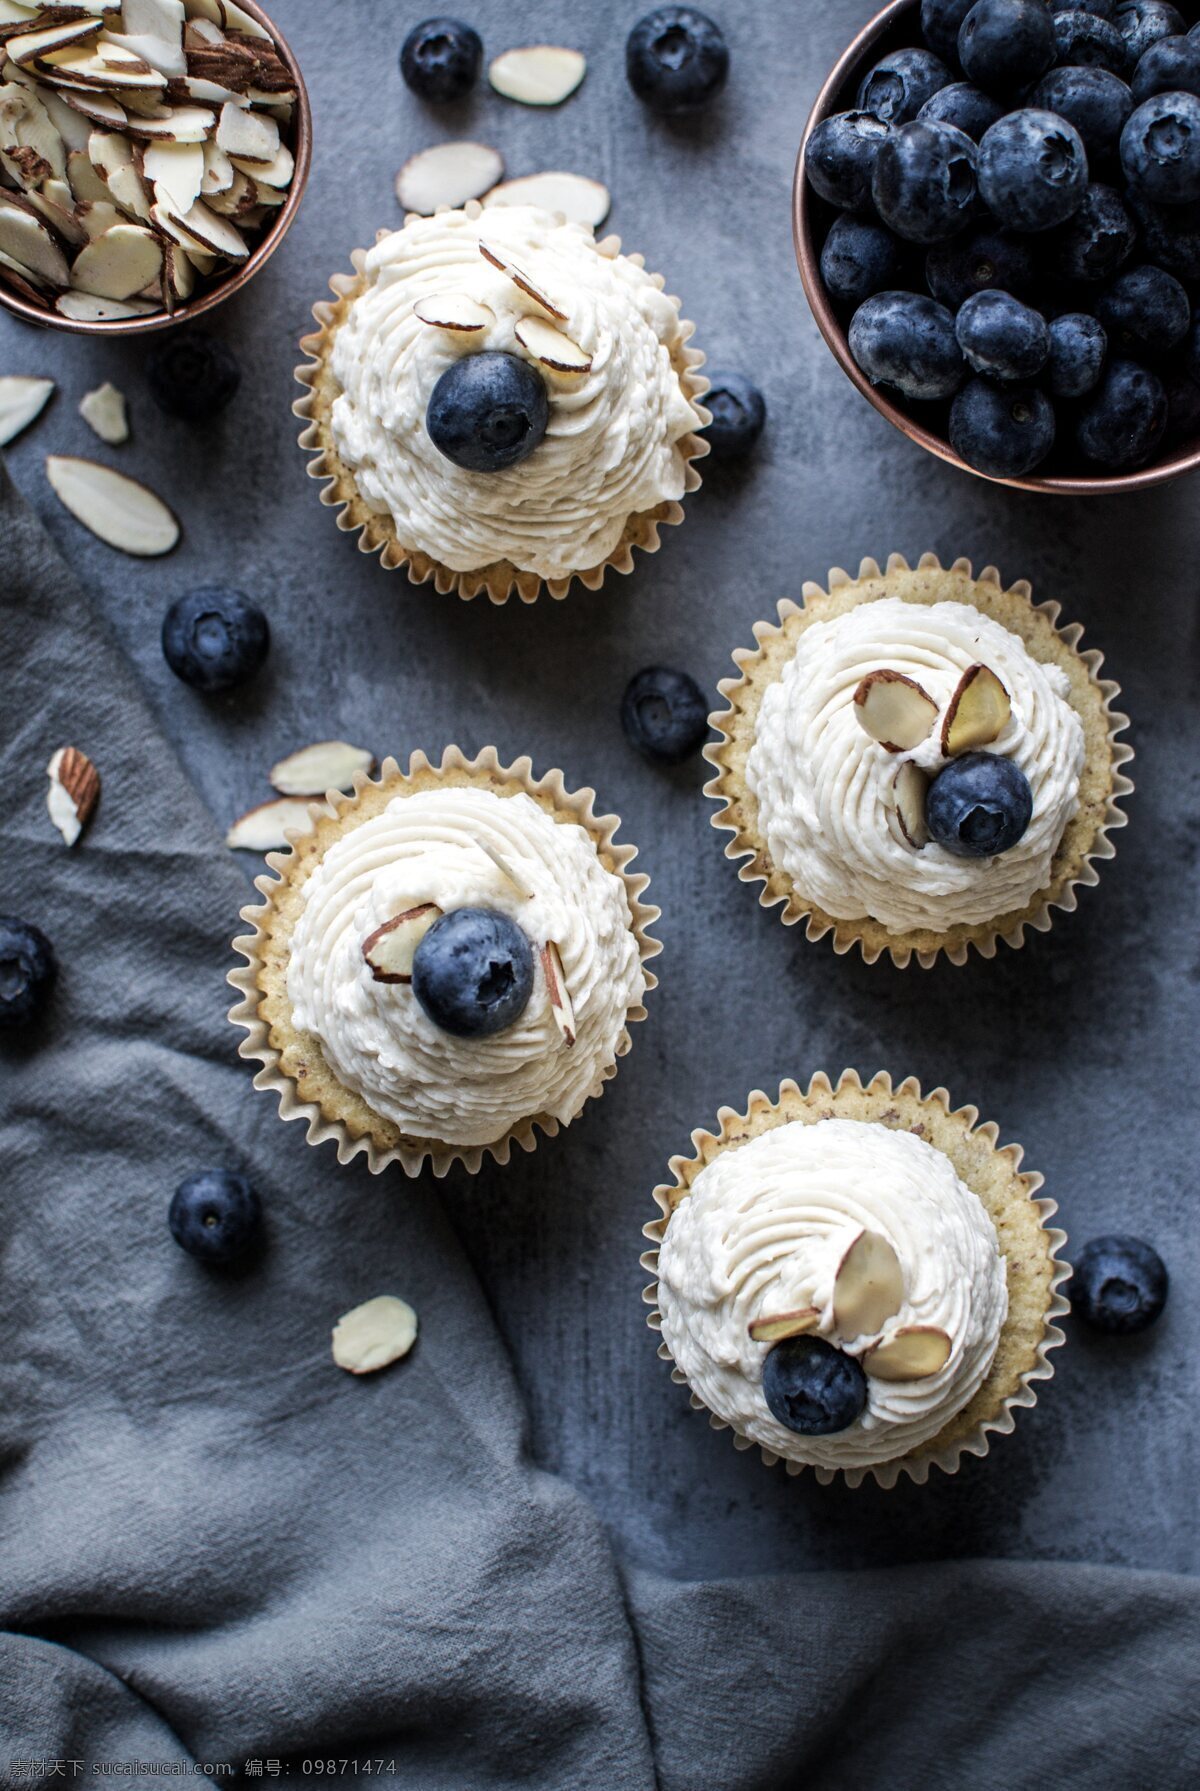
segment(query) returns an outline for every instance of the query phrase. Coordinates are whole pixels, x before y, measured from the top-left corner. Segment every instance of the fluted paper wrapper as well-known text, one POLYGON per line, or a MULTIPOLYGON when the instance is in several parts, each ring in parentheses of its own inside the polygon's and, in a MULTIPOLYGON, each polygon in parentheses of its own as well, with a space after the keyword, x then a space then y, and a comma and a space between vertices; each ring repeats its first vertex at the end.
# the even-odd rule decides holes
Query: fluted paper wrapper
MULTIPOLYGON (((438 765, 416 751, 405 772, 392 757, 384 761, 377 779, 357 773, 352 796, 333 791, 310 804, 312 831, 289 832, 290 849, 267 854, 268 873, 255 879, 265 903, 240 910, 251 931, 233 940, 233 950, 246 961, 227 976, 242 997, 229 1012, 230 1021, 247 1032, 238 1054, 261 1064, 253 1085, 277 1094, 283 1120, 304 1119, 310 1145, 335 1141, 339 1163, 364 1153, 372 1174, 395 1162, 411 1177, 428 1167, 440 1178, 457 1162, 475 1174, 487 1156, 506 1164, 514 1146, 532 1152, 541 1133, 553 1137, 564 1123, 548 1113, 526 1116, 490 1145, 468 1146, 404 1135, 336 1079, 313 1035, 294 1030, 286 990, 286 968, 294 919, 281 912, 280 896, 298 887, 350 821, 370 819, 398 795, 439 787, 481 787, 505 796, 523 792, 560 820, 576 823, 592 837, 602 864, 622 879, 648 991, 657 983, 647 964, 662 948, 648 933, 661 911, 643 900, 650 878, 628 870, 637 848, 615 842, 620 817, 595 814, 593 789, 568 790, 558 769, 535 779, 528 756, 503 765, 494 746, 469 759, 455 746, 448 746, 438 765)), ((629 1007, 612 1062, 602 1067, 571 1119, 616 1075, 617 1060, 631 1048, 629 1026, 646 1017, 641 1002, 629 1007)))
POLYGON ((1048 932, 1056 910, 1074 911, 1079 889, 1099 882, 1098 864, 1116 854, 1112 833, 1128 819, 1117 804, 1134 786, 1122 769, 1133 756, 1132 748, 1115 737, 1129 726, 1127 717, 1115 709, 1120 686, 1100 676, 1104 656, 1095 649, 1080 650, 1081 625, 1058 626, 1060 606, 1052 601, 1034 605, 1028 581, 1004 587, 996 567, 986 567, 975 580, 970 562, 962 557, 946 570, 935 554, 923 554, 914 572, 902 555, 892 554, 883 573, 875 559, 864 558, 855 579, 839 567, 829 571, 826 588, 806 582, 801 605, 785 598, 778 605, 779 623, 763 621, 754 625, 757 648, 734 651, 738 674, 717 687, 729 706, 709 717, 721 738, 704 749, 716 772, 704 791, 721 805, 711 825, 732 835, 724 854, 739 863, 739 879, 763 884, 758 900, 765 908, 782 904, 784 925, 805 921, 809 940, 832 935, 833 950, 841 955, 857 946, 868 964, 887 953, 899 968, 914 962, 927 969, 940 957, 961 966, 972 949, 991 959, 1001 942, 1019 949, 1027 929, 1048 932), (763 693, 781 674, 799 636, 811 623, 830 620, 859 603, 893 595, 925 603, 948 600, 970 603, 1021 637, 1034 658, 1063 667, 1070 681, 1069 701, 1084 725, 1086 749, 1078 809, 1065 829, 1051 867, 1051 881, 1025 907, 975 925, 954 925, 942 934, 927 928, 894 935, 872 918, 836 919, 819 908, 773 863, 744 774, 763 693))
MULTIPOLYGON (((530 604, 545 590, 553 599, 565 598, 574 578, 591 591, 600 588, 608 571, 626 575, 634 569, 634 549, 652 554, 660 547, 659 528, 680 524, 685 516, 681 502, 667 499, 653 509, 628 516, 620 542, 602 563, 573 570, 567 577, 547 579, 504 560, 464 573, 447 567, 415 544, 400 541, 392 516, 373 511, 359 495, 354 474, 337 453, 330 424, 331 407, 340 392, 330 361, 334 337, 355 299, 365 288, 364 264, 367 250, 352 252, 353 275, 336 275, 329 281, 335 299, 318 302, 312 312, 318 328, 299 343, 308 359, 295 370, 295 377, 307 390, 292 408, 306 422, 299 444, 314 455, 306 468, 310 477, 324 482, 320 501, 338 510, 337 527, 358 534, 360 551, 378 554, 385 569, 404 569, 415 585, 432 581, 439 593, 455 592, 466 601, 484 592, 494 604, 504 604, 513 593, 530 604)), ((671 361, 686 394, 707 424, 711 416, 700 402, 710 383, 698 372, 706 356, 689 345, 696 326, 680 317, 670 348, 671 361)), ((702 480, 695 463, 710 451, 705 438, 690 432, 678 444, 686 460, 685 495, 698 489, 702 480)), ((599 244, 602 253, 611 259, 620 253, 620 238, 612 234, 599 244)), ((482 208, 474 200, 463 209, 478 216, 482 208)), ((635 253, 627 259, 644 267, 644 257, 635 253)), ((650 276, 660 289, 666 284, 660 274, 650 276)), ((678 313, 681 301, 672 297, 670 301, 678 313)))
MULTIPOLYGON (((1046 1223, 1058 1210, 1054 1201, 1036 1196, 1044 1181, 1039 1173, 1020 1170, 1023 1153, 1018 1145, 1000 1146, 997 1125, 980 1121, 976 1107, 952 1108, 947 1090, 939 1087, 925 1097, 915 1077, 894 1085, 888 1073, 880 1072, 865 1087, 855 1071, 847 1069, 834 1087, 824 1073, 815 1074, 806 1090, 785 1079, 775 1102, 760 1090, 750 1094, 744 1114, 722 1106, 716 1133, 701 1129, 692 1132, 693 1156, 674 1155, 668 1163, 672 1180, 654 1189, 660 1216, 642 1228, 654 1247, 640 1257, 644 1269, 657 1271, 658 1250, 674 1209, 689 1196, 695 1177, 721 1151, 739 1146, 765 1130, 795 1120, 812 1123, 835 1116, 915 1131, 949 1158, 961 1180, 979 1196, 993 1221, 1006 1262, 1009 1310, 990 1372, 974 1397, 935 1437, 907 1455, 873 1465, 834 1469, 814 1465, 812 1471, 823 1485, 839 1478, 854 1488, 868 1477, 887 1490, 904 1477, 923 1485, 934 1467, 953 1475, 965 1456, 986 1456, 993 1436, 1012 1432, 1017 1409, 1037 1404, 1037 1383, 1050 1379, 1054 1371, 1047 1354, 1065 1340, 1055 1321, 1069 1310, 1060 1289, 1072 1271, 1056 1254, 1067 1241, 1065 1232, 1046 1223)), ((809 1466, 756 1444, 714 1413, 691 1391, 692 1409, 707 1412, 713 1429, 729 1429, 739 1451, 758 1447, 765 1466, 782 1461, 792 1476, 809 1466)), ((644 1292, 650 1328, 661 1333, 657 1278, 644 1292)), ((657 1351, 663 1360, 674 1361, 664 1340, 657 1351)), ((672 1379, 686 1387, 686 1377, 673 1364, 672 1379)))

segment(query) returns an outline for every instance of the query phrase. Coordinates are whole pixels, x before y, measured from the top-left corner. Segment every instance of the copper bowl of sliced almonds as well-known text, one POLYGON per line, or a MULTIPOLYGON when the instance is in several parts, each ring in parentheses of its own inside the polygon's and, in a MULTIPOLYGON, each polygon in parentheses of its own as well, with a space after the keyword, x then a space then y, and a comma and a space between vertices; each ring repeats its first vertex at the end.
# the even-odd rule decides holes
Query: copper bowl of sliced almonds
POLYGON ((4 0, 0 25, 0 304, 30 323, 82 333, 132 333, 168 328, 213 308, 246 284, 282 242, 304 193, 311 157, 311 110, 299 65, 282 35, 255 0, 87 0, 87 9, 32 0, 4 0))

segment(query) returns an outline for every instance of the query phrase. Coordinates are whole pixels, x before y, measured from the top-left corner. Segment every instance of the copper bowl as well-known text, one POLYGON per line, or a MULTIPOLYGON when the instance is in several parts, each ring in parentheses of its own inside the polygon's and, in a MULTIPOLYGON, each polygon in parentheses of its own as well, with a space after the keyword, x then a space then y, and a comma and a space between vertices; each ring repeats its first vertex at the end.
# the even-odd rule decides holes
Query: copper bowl
POLYGON ((310 171, 312 147, 311 106, 299 64, 278 27, 255 0, 237 0, 240 7, 254 17, 270 33, 279 56, 292 75, 297 95, 290 142, 295 164, 293 178, 285 200, 245 261, 169 313, 105 321, 77 321, 24 299, 0 280, 0 306, 29 323, 74 333, 95 335, 129 335, 158 331, 184 324, 225 301, 248 283, 273 254, 290 227, 302 199, 310 171))
MULTIPOLYGON (((818 93, 804 131, 793 182, 793 228, 795 251, 805 294, 824 339, 848 377, 874 408, 907 437, 948 463, 977 477, 988 478, 957 455, 946 438, 934 433, 870 383, 851 356, 846 332, 821 281, 819 261, 823 241, 836 212, 809 188, 803 169, 805 145, 814 127, 830 115, 851 105, 859 82, 868 67, 889 49, 920 43, 919 0, 890 0, 850 43, 818 93)), ((1137 490, 1164 483, 1200 466, 1200 443, 1193 443, 1148 466, 1126 474, 1070 476, 1053 475, 993 480, 1023 490, 1081 496, 1137 490)))

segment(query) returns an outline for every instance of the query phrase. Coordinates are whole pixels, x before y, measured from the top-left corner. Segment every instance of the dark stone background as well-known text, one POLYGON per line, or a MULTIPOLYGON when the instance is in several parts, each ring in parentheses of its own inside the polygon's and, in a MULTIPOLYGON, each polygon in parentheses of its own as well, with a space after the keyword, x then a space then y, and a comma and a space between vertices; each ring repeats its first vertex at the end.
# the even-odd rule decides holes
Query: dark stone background
MULTIPOLYGON (((278 0, 276 15, 303 63, 314 102, 316 154, 309 192, 291 236, 253 285, 214 317, 244 368, 241 394, 218 423, 197 431, 163 417, 147 395, 139 341, 100 344, 0 321, 3 372, 53 374, 61 388, 50 410, 9 452, 13 474, 109 617, 168 733, 222 825, 269 794, 265 770, 284 751, 336 734, 385 754, 491 743, 594 786, 637 843, 663 913, 662 984, 616 1082, 569 1132, 505 1169, 448 1178, 441 1197, 485 1290, 529 1403, 532 1453, 592 1497, 625 1556, 684 1578, 973 1554, 1075 1558, 1180 1570, 1195 1566, 1196 1161, 1193 1066, 1196 954, 1198 482, 1113 500, 1067 501, 1011 492, 955 472, 902 440, 855 394, 826 352, 800 292, 789 233, 789 182, 806 112, 825 71, 872 10, 868 0, 714 7, 732 42, 733 80, 711 115, 682 125, 654 121, 625 88, 622 44, 640 4, 562 5, 469 0, 488 52, 539 38, 576 44, 590 57, 585 86, 559 111, 531 112, 482 91, 454 113, 430 114, 401 85, 395 56, 419 9, 379 0, 278 0), (945 1083, 1026 1146, 1074 1237, 1127 1227, 1155 1241, 1173 1273, 1173 1299, 1156 1333, 1121 1344, 1073 1334, 1037 1410, 950 1482, 853 1492, 769 1473, 690 1413, 643 1324, 640 1229, 669 1154, 749 1089, 848 1065, 945 1083), (596 593, 503 608, 439 597, 362 557, 319 504, 296 445, 291 372, 311 305, 354 248, 401 219, 391 181, 408 154, 457 134, 496 143, 514 175, 554 166, 603 177, 615 194, 611 226, 667 275, 713 364, 745 368, 767 393, 769 428, 752 467, 710 474, 658 554, 596 593), (699 762, 665 774, 636 759, 620 735, 617 701, 630 674, 656 660, 685 666, 711 690, 756 620, 833 565, 931 548, 1028 579, 1105 651, 1134 721, 1132 822, 1097 890, 1019 953, 926 972, 844 959, 782 927, 737 880, 709 823, 699 762), (243 587, 270 611, 275 641, 267 672, 250 691, 207 702, 173 680, 158 651, 162 610, 181 589, 214 578, 243 587), (184 543, 169 560, 139 563, 98 544, 59 507, 41 471, 48 451, 97 454, 159 488, 184 520, 184 543), (129 395, 134 439, 106 450, 74 413, 79 397, 105 377, 129 395)), ((277 1127, 278 1158, 306 1150, 300 1127, 277 1127)), ((326 1146, 331 1203, 340 1171, 326 1146)))

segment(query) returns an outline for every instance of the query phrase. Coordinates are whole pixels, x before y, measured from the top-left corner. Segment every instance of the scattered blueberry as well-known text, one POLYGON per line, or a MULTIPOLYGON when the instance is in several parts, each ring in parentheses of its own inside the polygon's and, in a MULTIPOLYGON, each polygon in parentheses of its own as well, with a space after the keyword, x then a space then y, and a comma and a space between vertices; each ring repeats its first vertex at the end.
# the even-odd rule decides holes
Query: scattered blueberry
POLYGON ((644 669, 632 677, 623 694, 620 712, 622 728, 631 744, 652 763, 676 765, 693 755, 703 743, 708 730, 706 698, 693 678, 684 672, 657 666, 644 669))
POLYGON ((1171 91, 1185 91, 1200 97, 1200 38, 1168 37, 1158 41, 1147 50, 1138 63, 1132 78, 1132 94, 1137 103, 1156 94, 1171 91))
POLYGON ((1123 76, 1130 66, 1128 47, 1122 35, 1109 20, 1075 9, 1056 11, 1052 20, 1055 37, 1057 63, 1062 67, 1096 67, 1123 76))
POLYGON ((1055 443, 1055 411, 1043 392, 1035 387, 1000 386, 978 376, 963 387, 954 400, 949 419, 949 439, 956 453, 975 470, 995 478, 1018 478, 1030 472, 1044 460, 1055 443))
POLYGON ((964 857, 991 857, 1011 849, 1023 837, 1032 815, 1033 797, 1027 778, 1013 760, 995 753, 970 752, 950 760, 932 781, 926 797, 926 819, 932 839, 954 855, 964 857))
MULTIPOLYGON (((881 224, 844 212, 833 223, 821 251, 820 266, 822 279, 831 296, 841 304, 855 306, 878 291, 900 286, 906 270, 905 246, 881 224)), ((711 403, 711 394, 704 402, 711 403)))
POLYGON ((958 57, 958 35, 963 21, 976 0, 922 0, 920 17, 922 33, 928 46, 945 62, 953 66, 958 57))
POLYGON ((191 423, 206 423, 225 408, 234 397, 240 385, 240 370, 232 352, 223 341, 199 330, 167 334, 148 355, 147 376, 153 397, 163 412, 191 423))
POLYGON ((1094 284, 1108 280, 1129 256, 1137 240, 1137 226, 1121 197, 1115 189, 1101 183, 1089 184, 1080 207, 1054 236, 1052 250, 1056 271, 1066 279, 1094 284))
POLYGON ((1063 67, 1053 69, 1036 85, 1029 97, 1031 106, 1059 115, 1074 126, 1083 142, 1090 167, 1094 173, 1098 163, 1114 159, 1117 155, 1121 132, 1133 109, 1133 97, 1128 86, 1115 74, 1101 67, 1063 67))
POLYGON ((880 148, 890 135, 890 126, 870 113, 852 111, 833 115, 819 123, 810 134, 805 150, 805 169, 809 182, 820 196, 838 207, 853 211, 870 209, 872 176, 876 157, 880 148))
POLYGON ((1137 63, 1150 47, 1161 39, 1182 34, 1186 27, 1176 8, 1159 0, 1120 0, 1113 11, 1113 22, 1126 41, 1131 66, 1137 63))
POLYGON ((533 949, 526 933, 508 915, 480 908, 453 909, 437 920, 419 942, 413 959, 412 992, 427 1017, 440 1029, 458 1038, 488 1037, 507 1029, 521 1017, 531 996, 534 977, 533 949))
POLYGON ((404 40, 400 55, 400 69, 406 84, 421 98, 432 103, 448 103, 463 98, 475 85, 481 66, 483 46, 478 32, 460 20, 442 17, 425 20, 413 28, 404 40))
POLYGON ((52 990, 57 972, 56 958, 49 939, 39 928, 15 916, 0 915, 0 1030, 27 1028, 40 1014, 52 990))
POLYGON ((1086 313, 1066 313, 1054 319, 1049 325, 1050 345, 1048 381, 1051 394, 1056 397, 1070 399, 1083 396, 1094 388, 1100 377, 1107 348, 1106 332, 1095 317, 1086 313))
POLYGON ((976 207, 976 145, 966 134, 947 124, 912 122, 896 127, 877 153, 872 179, 872 197, 881 219, 905 241, 928 244, 949 239, 965 226, 976 207))
POLYGON ((690 6, 662 6, 647 14, 632 28, 626 43, 626 75, 633 92, 654 111, 669 114, 698 109, 722 90, 728 75, 729 53, 722 31, 709 16, 690 6))
POLYGON ((1166 430, 1168 410, 1165 389, 1156 374, 1129 360, 1112 361, 1079 419, 1077 442, 1083 455, 1112 471, 1128 471, 1144 464, 1160 445, 1166 430))
POLYGON ((919 121, 951 124, 978 143, 986 129, 1004 115, 1001 103, 968 82, 954 82, 939 89, 925 102, 917 116, 919 121))
POLYGON ((1012 97, 1030 86, 1055 61, 1056 47, 1053 19, 1043 0, 979 0, 965 16, 958 35, 958 56, 964 72, 972 82, 1003 97, 1012 97))
POLYGON ((242 593, 219 586, 204 586, 183 594, 170 605, 164 617, 161 635, 162 652, 171 670, 183 681, 201 692, 212 693, 228 690, 246 682, 258 671, 266 658, 270 639, 269 623, 263 611, 242 593))
POLYGON ((710 373, 711 388, 701 402, 712 412, 712 421, 700 433, 709 444, 714 461, 743 458, 755 445, 765 425, 766 407, 761 392, 742 374, 730 371, 710 373))
POLYGON ((1200 203, 1178 206, 1159 206, 1134 198, 1133 209, 1142 231, 1143 247, 1148 258, 1186 283, 1200 283, 1200 203))
POLYGON ((893 126, 913 120, 928 99, 951 81, 950 71, 942 61, 928 50, 917 48, 901 48, 883 57, 860 83, 857 98, 858 109, 872 113, 893 126))
POLYGON ((1123 270, 1097 299, 1096 314, 1104 325, 1116 350, 1133 356, 1155 358, 1165 354, 1182 342, 1190 323, 1190 307, 1185 288, 1170 274, 1151 263, 1123 270))
POLYGON ((931 247, 926 258, 926 280, 932 295, 954 311, 972 294, 996 287, 1025 297, 1035 282, 1034 256, 1029 240, 983 224, 950 242, 931 247))
POLYGON ((979 147, 978 176, 980 192, 985 202, 999 222, 1016 231, 1041 232, 1063 223, 1078 209, 1088 186, 1088 165, 1083 143, 1075 128, 1057 115, 1040 109, 1019 109, 1006 116, 986 132, 979 147))
POLYGON ((1159 1254, 1144 1241, 1131 1235, 1109 1234, 1091 1239, 1081 1250, 1066 1290, 1073 1314, 1097 1330, 1125 1335, 1143 1331, 1157 1320, 1165 1305, 1169 1284, 1168 1273, 1159 1254))
POLYGON ((965 364, 954 333, 954 320, 949 310, 924 295, 898 290, 876 294, 864 302, 851 320, 848 337, 851 354, 873 385, 887 385, 913 400, 945 399, 955 392, 965 376, 965 364))
POLYGON ((1130 186, 1139 197, 1161 204, 1183 204, 1200 200, 1200 99, 1192 93, 1177 92, 1157 94, 1142 102, 1127 120, 1120 139, 1121 163, 1130 186))
POLYGON ((1163 376, 1168 408, 1168 419, 1163 442, 1176 447, 1183 443, 1194 443, 1200 436, 1200 385, 1184 371, 1177 369, 1163 376))
POLYGON ((453 463, 468 470, 487 473, 506 469, 526 459, 544 438, 550 411, 545 382, 528 361, 506 352, 488 351, 461 356, 439 377, 430 396, 426 414, 426 429, 436 448, 453 463))
POLYGON ((199 1260, 216 1265, 228 1264, 245 1255, 258 1238, 261 1225, 261 1205, 258 1195, 241 1174, 216 1168, 197 1172, 183 1181, 174 1193, 167 1213, 172 1236, 179 1246, 199 1260))
POLYGON ((847 1429, 860 1416, 867 1399, 866 1377, 858 1361, 817 1336, 801 1335, 776 1343, 763 1360, 762 1381, 763 1395, 773 1416, 788 1429, 803 1435, 830 1435, 847 1429))
POLYGON ((1050 353, 1050 333, 1043 315, 1004 291, 992 289, 975 294, 963 303, 956 317, 956 336, 967 362, 975 372, 1006 381, 1028 380, 1036 376, 1045 364, 1050 353))

